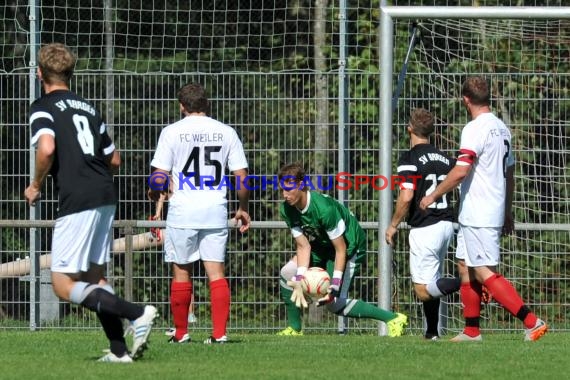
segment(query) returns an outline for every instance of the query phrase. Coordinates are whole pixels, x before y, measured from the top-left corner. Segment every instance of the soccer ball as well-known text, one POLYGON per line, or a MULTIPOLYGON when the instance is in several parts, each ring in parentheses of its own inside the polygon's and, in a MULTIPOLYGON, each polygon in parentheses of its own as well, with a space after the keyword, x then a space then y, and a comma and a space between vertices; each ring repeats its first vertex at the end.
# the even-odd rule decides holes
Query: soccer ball
POLYGON ((311 297, 320 298, 326 295, 330 284, 330 279, 329 275, 326 270, 318 267, 311 267, 304 273, 304 277, 301 283, 302 289, 305 294, 311 297))

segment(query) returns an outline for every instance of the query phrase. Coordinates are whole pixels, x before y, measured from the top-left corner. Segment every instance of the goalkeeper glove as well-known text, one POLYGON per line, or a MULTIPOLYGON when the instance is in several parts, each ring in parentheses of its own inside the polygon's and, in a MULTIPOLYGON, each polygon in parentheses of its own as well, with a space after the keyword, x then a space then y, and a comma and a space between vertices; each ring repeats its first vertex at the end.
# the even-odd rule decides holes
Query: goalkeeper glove
POLYGON ((337 297, 338 297, 342 280, 340 279, 342 278, 337 278, 333 277, 329 286, 327 290, 327 294, 323 297, 317 300, 315 303, 316 306, 321 306, 329 303, 335 300, 333 299, 337 297))
POLYGON ((287 285, 293 288, 293 292, 290 299, 298 308, 307 308, 308 304, 305 298, 303 290, 301 284, 301 282, 304 277, 301 275, 297 275, 291 279, 293 280, 287 281, 287 285))

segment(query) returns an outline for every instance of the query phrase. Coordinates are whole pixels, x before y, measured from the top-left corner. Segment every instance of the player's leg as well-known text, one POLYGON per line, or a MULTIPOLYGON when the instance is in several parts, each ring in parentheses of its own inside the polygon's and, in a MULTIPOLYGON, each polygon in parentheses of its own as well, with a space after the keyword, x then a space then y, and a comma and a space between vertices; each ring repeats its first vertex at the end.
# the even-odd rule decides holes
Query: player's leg
POLYGON ((183 343, 191 341, 188 331, 188 312, 191 301, 192 287, 193 285, 190 276, 191 264, 181 264, 173 263, 173 278, 170 291, 170 302, 174 325, 174 334, 170 337, 169 341, 173 343, 183 343))
MULTIPOLYGON (((540 330, 546 332, 547 327, 544 322, 539 319, 525 304, 511 282, 504 278, 501 274, 494 273, 483 282, 497 302, 500 304, 513 315, 522 321, 526 329, 531 329, 542 326, 540 330)), ((544 333, 536 338, 540 338, 544 333)))
POLYGON ((441 271, 442 262, 447 253, 448 246, 453 235, 453 224, 448 221, 442 221, 429 226, 412 229, 409 234, 410 252, 410 271, 416 296, 422 301, 426 325, 425 338, 430 339, 438 339, 438 332, 440 297, 450 294, 459 290, 460 282, 459 278, 441 278, 441 271))
POLYGON ((200 231, 199 249, 201 259, 203 263, 209 281, 212 325, 212 336, 203 342, 207 344, 216 343, 223 343, 227 341, 227 324, 229 319, 230 305, 230 291, 228 282, 225 276, 225 268, 224 264, 228 233, 227 229, 211 229, 200 231))
POLYGON ((170 289, 170 302, 174 325, 174 330, 169 339, 170 343, 185 343, 191 340, 188 331, 188 311, 191 301, 192 288, 193 286, 191 279, 191 264, 199 259, 199 254, 198 250, 199 242, 199 230, 167 227, 165 242, 165 261, 172 264, 173 277, 170 289))
POLYGON ((509 281, 496 271, 496 267, 480 267, 474 268, 477 278, 480 278, 496 301, 514 316, 521 320, 527 329, 533 328, 537 323, 538 318, 524 303, 520 296, 510 281, 509 281))
MULTIPOLYGON (((97 316, 106 335, 110 343, 110 352, 114 354, 117 358, 121 358, 129 353, 125 338, 122 319, 117 316, 102 312, 98 312, 97 316)), ((113 294, 115 293, 110 285, 106 285, 102 288, 113 294)))
POLYGON ((57 231, 54 231, 53 249, 60 258, 52 262, 52 275, 55 292, 60 297, 82 305, 96 312, 103 312, 131 320, 135 320, 144 314, 144 307, 127 301, 117 296, 107 282, 104 275, 105 265, 110 261, 110 249, 112 241, 112 224, 115 211, 115 206, 105 206, 71 215, 65 223, 69 222, 68 226, 63 226, 67 238, 56 237, 57 231), (69 272, 80 273, 73 278, 78 280, 73 285, 68 294, 61 294, 58 285, 69 272), (65 261, 67 265, 67 271, 63 266, 65 261), (71 239, 69 233, 73 234, 71 239))
POLYGON ((97 284, 91 284, 84 281, 80 281, 70 280, 69 274, 65 273, 52 272, 52 282, 56 295, 61 298, 70 302, 81 305, 95 312, 102 312, 131 320, 135 320, 144 314, 144 307, 127 301, 113 294, 107 287, 103 287, 97 284), (68 290, 62 290, 65 286, 68 290), (71 284, 70 286, 63 284, 71 284))
POLYGON ((277 335, 290 336, 302 335, 302 312, 291 300, 293 289, 286 283, 296 275, 297 265, 296 256, 295 256, 283 266, 280 271, 280 295, 286 307, 287 319, 288 324, 287 328, 277 333, 277 335))
POLYGON ((111 228, 114 212, 114 206, 107 206, 66 216, 58 219, 54 232, 52 252, 52 284, 55 294, 64 300, 81 305, 97 313, 100 319, 106 334, 110 337, 112 354, 118 359, 123 356, 125 349, 121 323, 119 318, 127 318, 131 320, 136 320, 144 315, 145 308, 126 301, 114 295, 112 290, 107 284, 104 278, 104 266, 109 260, 109 255, 111 240, 111 228))
MULTIPOLYGON (((120 329, 117 323, 122 317, 132 322, 130 328, 134 333, 133 345, 130 355, 134 358, 139 358, 147 347, 147 342, 154 320, 158 314, 156 308, 150 305, 142 306, 127 301, 115 295, 112 289, 108 285, 104 286, 97 284, 92 284, 82 281, 77 281, 70 292, 70 301, 74 303, 79 304, 97 313, 103 325, 107 321, 115 327, 102 326, 108 335, 109 329, 113 330, 112 336, 118 340, 118 335, 123 336, 122 322, 120 329), (104 315, 103 319, 100 315, 104 315)), ((52 275, 52 281, 60 274, 56 273, 52 275)))
POLYGON ((425 339, 430 340, 438 340, 439 338, 438 323, 439 325, 439 318, 440 298, 435 298, 422 302, 422 303, 426 325, 426 330, 424 335, 425 339))
POLYGON ((103 312, 133 321, 140 317, 144 312, 144 307, 127 301, 115 295, 107 287, 103 287, 98 284, 93 284, 83 281, 77 281, 70 279, 69 274, 65 273, 52 272, 52 282, 56 295, 64 300, 81 305, 95 312, 103 312))
MULTIPOLYGON (((96 283, 107 293, 100 293, 100 289, 93 292, 100 306, 106 307, 105 302, 114 302, 114 309, 115 315, 111 312, 98 311, 98 316, 108 336, 112 336, 111 343, 111 352, 113 352, 113 346, 121 347, 125 344, 121 318, 125 318, 131 321, 131 327, 134 334, 131 356, 135 358, 139 358, 147 347, 147 342, 157 311, 155 307, 148 305, 144 307, 125 300, 115 295, 112 287, 108 284, 104 274, 106 265, 110 259, 110 249, 112 242, 112 224, 115 212, 115 208, 110 205, 96 209, 96 213, 99 218, 92 227, 93 237, 91 246, 89 250, 89 270, 82 274, 82 280, 90 283, 96 283), (109 300, 109 294, 113 300, 109 300)), ((86 296, 85 302, 89 300, 90 296, 86 296)))
MULTIPOLYGON (((194 312, 194 292, 192 291, 190 299, 190 303, 188 309, 188 316, 187 320, 189 325, 192 324, 197 323, 197 318, 194 312)), ((176 334, 176 330, 174 327, 170 327, 164 334, 170 338, 172 337, 176 334)), ((190 337, 191 336, 187 335, 187 339, 185 339, 186 343, 190 341, 190 337)), ((191 282, 190 280, 192 288, 193 290, 192 281, 191 282)), ((170 341, 174 343, 174 340, 170 341)))
MULTIPOLYGON (((96 311, 97 316, 106 335, 110 343, 110 352, 115 356, 110 358, 114 360, 116 358, 120 361, 124 356, 129 354, 124 332, 122 319, 119 316, 104 312, 96 311)), ((89 270, 81 274, 81 280, 90 284, 96 284, 109 293, 116 294, 110 284, 108 284, 104 275, 104 266, 101 265, 91 264, 89 270)))
POLYGON ((441 277, 443 262, 447 256, 449 246, 454 234, 453 226, 452 222, 443 221, 429 227, 429 234, 434 237, 430 241, 430 245, 434 249, 430 249, 428 261, 425 265, 426 272, 425 277, 426 290, 432 298, 440 298, 454 293, 459 291, 461 283, 461 277, 441 277))
POLYGON ((422 302, 423 309, 426 320, 426 329, 425 336, 428 340, 438 336, 439 311, 440 303, 440 298, 458 291, 460 288, 461 283, 459 278, 441 278, 428 284, 422 284, 414 283, 414 291, 416 295, 422 302))
MULTIPOLYGON (((354 278, 360 270, 360 263, 364 256, 363 253, 356 253, 347 260, 339 294, 339 296, 334 298, 333 301, 327 304, 327 309, 334 314, 354 318, 369 318, 387 322, 390 336, 399 336, 403 334, 403 330, 407 322, 407 317, 402 314, 380 308, 376 306, 361 300, 353 299, 348 298, 348 293, 354 278)), ((329 267, 328 270, 333 270, 329 267)))
POLYGON ((424 334, 424 338, 431 340, 437 340, 439 337, 438 327, 439 319, 440 296, 435 297, 430 294, 427 290, 426 284, 413 283, 414 291, 419 300, 422 302, 423 311, 426 325, 426 330, 424 334))
POLYGON ((527 332, 526 340, 537 340, 547 331, 547 327, 545 323, 537 318, 524 303, 519 294, 510 281, 509 281, 500 274, 496 272, 496 265, 499 261, 499 241, 501 234, 501 228, 478 228, 476 232, 481 242, 483 255, 479 255, 479 257, 484 256, 481 260, 481 264, 473 268, 474 273, 477 281, 485 285, 485 286, 496 301, 514 316, 521 320, 528 331, 536 328, 537 333, 530 337, 527 332))
POLYGON ((191 295, 190 304, 188 308, 188 323, 197 323, 197 317, 195 316, 194 309, 194 293, 192 290, 191 295))
POLYGON ((467 227, 460 225, 457 237, 457 248, 456 257, 458 260, 458 269, 461 279, 460 296, 463 307, 463 313, 465 321, 465 326, 462 333, 451 339, 452 342, 473 341, 478 341, 482 340, 480 332, 480 321, 481 299, 482 290, 474 275, 473 271, 469 268, 470 262, 470 253, 477 249, 478 244, 477 240, 473 241, 473 237, 467 227))

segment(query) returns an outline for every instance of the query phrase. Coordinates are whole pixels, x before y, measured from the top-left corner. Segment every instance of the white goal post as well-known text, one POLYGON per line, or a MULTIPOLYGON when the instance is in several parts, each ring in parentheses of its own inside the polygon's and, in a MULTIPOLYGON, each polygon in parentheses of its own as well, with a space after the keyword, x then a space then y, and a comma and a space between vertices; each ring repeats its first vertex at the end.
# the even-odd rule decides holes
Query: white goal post
MULTIPOLYGON (((394 67, 395 20, 412 20, 439 19, 445 20, 456 19, 472 19, 489 20, 493 19, 516 20, 570 20, 570 7, 432 7, 406 7, 388 6, 380 8, 380 39, 379 43, 380 69, 380 142, 380 173, 391 173, 393 165, 393 149, 392 142, 394 133, 392 101, 394 82, 394 71, 398 71, 400 67, 394 67)), ((392 277, 390 271, 392 267, 392 249, 382 241, 379 247, 379 264, 380 279, 378 286, 380 306, 389 310, 392 306, 391 301, 392 277)), ((382 192, 379 201, 379 209, 380 219, 378 236, 383 236, 383 232, 389 225, 391 219, 393 199, 391 192, 382 192)), ((570 226, 567 222, 567 218, 563 218, 564 223, 554 223, 546 225, 539 223, 523 225, 516 225, 521 229, 560 231, 570 231, 570 226)), ((562 238, 562 247, 566 238, 562 238)))

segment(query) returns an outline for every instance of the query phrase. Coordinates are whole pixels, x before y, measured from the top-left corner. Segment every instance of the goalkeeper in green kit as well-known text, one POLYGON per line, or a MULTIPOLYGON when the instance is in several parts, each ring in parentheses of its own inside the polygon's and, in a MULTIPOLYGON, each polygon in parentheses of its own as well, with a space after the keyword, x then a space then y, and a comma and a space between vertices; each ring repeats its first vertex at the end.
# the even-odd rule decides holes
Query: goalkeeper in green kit
POLYGON ((326 269, 332 277, 327 295, 317 301, 318 306, 326 306, 327 310, 337 315, 355 318, 370 318, 386 322, 389 336, 394 337, 401 336, 407 323, 407 316, 379 308, 363 301, 348 298, 348 293, 353 279, 359 271, 366 254, 366 234, 353 214, 336 200, 325 195, 309 190, 303 185, 305 178, 305 171, 298 162, 281 167, 278 177, 284 200, 280 207, 280 215, 290 229, 296 244, 296 255, 281 268, 280 275, 281 296, 286 306, 287 311, 288 327, 276 334, 283 336, 297 336, 302 335, 301 309, 308 306, 301 287, 304 272, 310 267, 320 267, 326 269))

